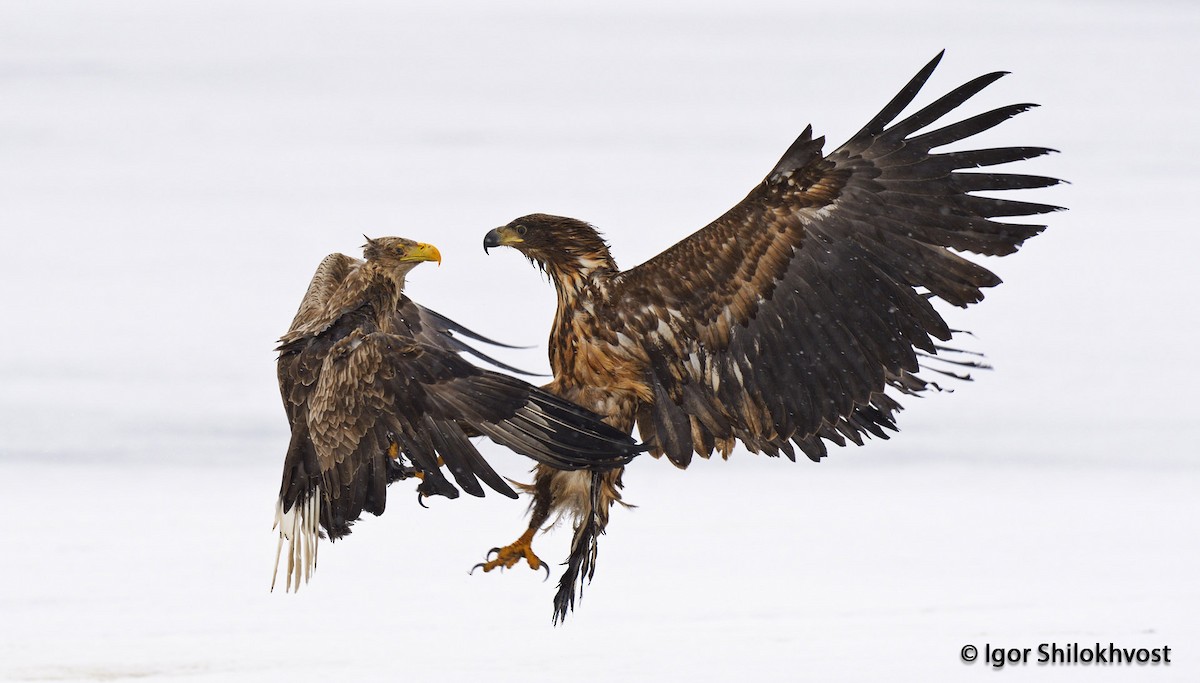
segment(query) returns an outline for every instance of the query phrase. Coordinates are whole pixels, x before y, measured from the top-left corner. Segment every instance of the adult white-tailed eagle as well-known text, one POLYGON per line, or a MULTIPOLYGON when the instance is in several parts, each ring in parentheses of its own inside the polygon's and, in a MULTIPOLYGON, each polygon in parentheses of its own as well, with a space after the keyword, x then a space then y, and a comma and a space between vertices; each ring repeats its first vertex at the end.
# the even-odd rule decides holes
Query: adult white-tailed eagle
POLYGON ((460 356, 465 352, 489 359, 453 336, 455 332, 482 341, 489 341, 414 302, 403 294, 405 275, 420 262, 442 259, 435 247, 401 238, 368 239, 363 261, 332 253, 321 262, 287 334, 280 341, 277 366, 280 389, 292 431, 277 506, 276 524, 280 531, 279 550, 288 542, 287 587, 294 590, 315 568, 320 525, 331 540, 345 536, 364 510, 376 515, 384 513, 387 484, 412 476, 420 477, 419 494, 457 497, 459 491, 440 472, 443 465, 465 492, 482 497, 480 481, 505 496, 518 497, 467 439, 479 433, 560 472, 589 467, 608 468, 626 463, 640 449, 628 435, 603 423, 595 414, 515 378, 475 366, 460 356))
MULTIPOLYGON (((962 308, 979 300, 1000 278, 959 254, 1008 255, 1045 227, 999 221, 995 218, 1043 214, 1059 207, 982 195, 977 192, 1049 187, 1059 180, 1035 175, 965 170, 1027 160, 1052 151, 1038 146, 933 152, 993 127, 1035 105, 1017 103, 944 125, 939 120, 1004 74, 995 72, 972 80, 896 123, 941 60, 940 53, 850 140, 826 156, 808 126, 761 183, 724 215, 635 269, 620 271, 598 231, 580 220, 542 214, 524 216, 486 234, 484 247, 512 246, 546 272, 558 291, 558 306, 548 346, 554 378, 546 390, 595 411, 624 433, 636 428, 652 452, 685 469, 695 454, 728 456, 738 441, 751 451, 795 458, 796 449, 814 461, 826 456, 826 444, 862 443, 865 436, 887 437, 900 406, 885 390, 911 395, 935 386, 916 374, 942 353, 953 332, 932 305, 935 298, 962 308)), ((575 473, 539 463, 535 471, 529 527, 516 543, 497 550, 482 569, 510 568, 523 559, 541 565, 529 546, 537 530, 556 512, 569 512, 576 521, 571 553, 555 599, 555 621, 572 609, 577 584, 593 575, 597 536, 605 530, 611 505, 620 499, 622 469, 575 473)))

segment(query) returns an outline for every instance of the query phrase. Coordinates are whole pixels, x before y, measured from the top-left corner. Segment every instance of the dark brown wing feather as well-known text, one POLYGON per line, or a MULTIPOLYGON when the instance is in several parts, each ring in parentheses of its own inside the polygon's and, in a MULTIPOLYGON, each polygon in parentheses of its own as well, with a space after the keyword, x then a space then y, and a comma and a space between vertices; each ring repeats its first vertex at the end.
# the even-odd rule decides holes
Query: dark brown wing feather
POLYGON ((511 498, 517 495, 487 463, 467 437, 477 432, 537 461, 562 469, 620 466, 641 450, 628 436, 604 424, 594 414, 514 378, 476 367, 459 355, 467 345, 449 335, 453 331, 483 339, 443 317, 402 299, 389 333, 379 329, 374 311, 364 299, 355 306, 342 286, 362 262, 334 254, 321 263, 289 333, 283 339, 277 366, 281 390, 292 430, 280 495, 282 513, 320 488, 322 499, 320 522, 331 538, 343 537, 363 511, 379 515, 385 510, 387 483, 417 471, 423 473, 422 493, 456 497, 459 491, 443 476, 438 456, 459 487, 476 497, 484 495, 480 482, 511 498), (396 443, 412 465, 386 455, 391 443, 396 443))
POLYGON ((680 466, 686 466, 694 451, 706 456, 739 438, 752 450, 794 457, 791 442, 814 460, 825 454, 823 440, 860 443, 863 435, 885 436, 900 405, 882 392, 889 386, 911 394, 929 385, 914 375, 953 333, 930 303, 934 296, 960 307, 983 299, 982 289, 1000 283, 999 277, 950 250, 992 255, 1010 254, 1045 226, 1010 224, 992 218, 1046 213, 1058 207, 973 195, 976 191, 1046 187, 1060 182, 1051 178, 1003 173, 963 173, 962 169, 1007 163, 1045 155, 1051 149, 1024 147, 933 153, 931 149, 968 138, 1034 106, 1026 104, 1004 107, 926 132, 922 132, 1003 74, 989 74, 965 84, 896 124, 891 123, 912 100, 940 61, 939 54, 860 132, 831 154, 822 158, 823 140, 806 129, 759 186, 721 218, 614 281, 610 323, 645 348, 650 359, 648 383, 656 399, 637 416, 641 435, 680 466))
POLYGON ((491 365, 511 372, 528 376, 536 376, 537 374, 508 365, 483 352, 459 338, 459 335, 472 340, 503 348, 522 348, 496 341, 481 335, 430 309, 425 308, 405 297, 397 312, 398 320, 402 320, 416 338, 423 343, 439 347, 447 350, 472 356, 491 365))

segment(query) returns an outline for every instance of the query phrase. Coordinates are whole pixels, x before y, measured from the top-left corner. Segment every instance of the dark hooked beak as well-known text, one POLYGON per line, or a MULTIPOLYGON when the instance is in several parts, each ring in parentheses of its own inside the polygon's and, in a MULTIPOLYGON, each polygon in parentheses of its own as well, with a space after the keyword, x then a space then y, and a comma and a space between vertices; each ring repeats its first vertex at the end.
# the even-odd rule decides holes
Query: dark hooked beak
POLYGON ((485 254, 488 253, 488 249, 501 246, 501 239, 499 231, 499 228, 490 230, 484 237, 483 246, 485 250, 485 254))

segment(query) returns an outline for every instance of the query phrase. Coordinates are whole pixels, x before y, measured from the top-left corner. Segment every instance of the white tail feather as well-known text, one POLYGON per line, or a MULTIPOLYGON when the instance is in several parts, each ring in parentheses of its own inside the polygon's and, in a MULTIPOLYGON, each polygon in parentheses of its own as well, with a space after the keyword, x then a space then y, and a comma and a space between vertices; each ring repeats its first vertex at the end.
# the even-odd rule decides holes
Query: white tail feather
POLYGON ((299 590, 301 578, 307 583, 316 567, 319 535, 319 526, 321 502, 321 493, 318 485, 304 500, 298 500, 285 514, 282 500, 277 501, 275 523, 272 529, 279 529, 279 535, 271 588, 273 592, 278 574, 280 557, 285 541, 287 542, 287 568, 285 580, 285 590, 294 592, 299 590))

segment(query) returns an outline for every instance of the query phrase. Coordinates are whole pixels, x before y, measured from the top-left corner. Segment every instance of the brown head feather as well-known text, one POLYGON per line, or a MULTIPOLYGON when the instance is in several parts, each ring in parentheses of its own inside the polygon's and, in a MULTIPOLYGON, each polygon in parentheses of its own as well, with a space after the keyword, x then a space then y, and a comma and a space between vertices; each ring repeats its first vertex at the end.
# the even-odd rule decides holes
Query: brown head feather
POLYGON ((545 214, 531 214, 517 219, 489 233, 489 237, 495 234, 495 241, 488 246, 512 246, 557 281, 564 277, 572 279, 597 273, 615 274, 618 269, 610 253, 608 244, 594 227, 577 219, 545 214))

